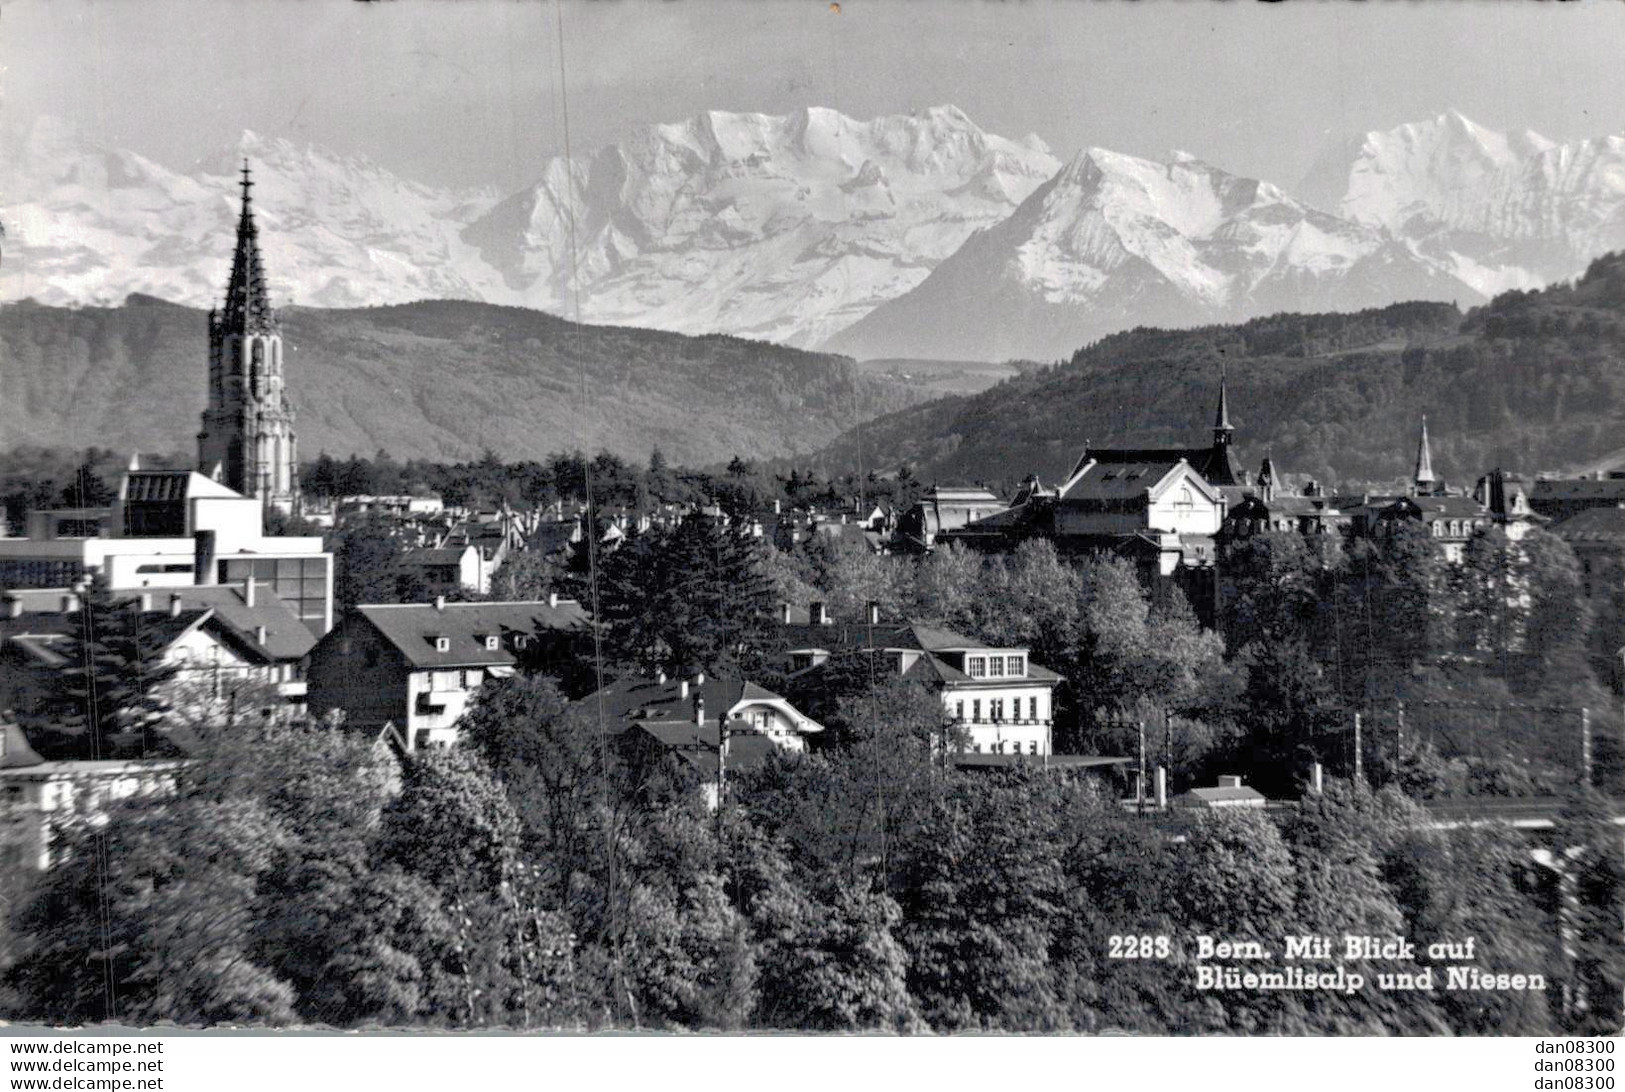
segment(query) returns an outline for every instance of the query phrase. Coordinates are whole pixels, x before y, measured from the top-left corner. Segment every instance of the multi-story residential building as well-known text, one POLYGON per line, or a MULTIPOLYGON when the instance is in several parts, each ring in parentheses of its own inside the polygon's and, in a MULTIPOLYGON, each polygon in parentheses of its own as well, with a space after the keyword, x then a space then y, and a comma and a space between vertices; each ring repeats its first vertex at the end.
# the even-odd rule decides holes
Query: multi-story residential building
POLYGON ((373 731, 392 724, 411 750, 428 745, 448 745, 457 739, 456 725, 475 693, 488 679, 513 675, 522 662, 542 666, 588 627, 588 617, 577 601, 553 597, 545 601, 449 603, 442 597, 429 604, 363 605, 349 611, 309 654, 308 707, 319 718, 339 710, 349 725, 373 731))
POLYGON ((1581 568, 1581 593, 1592 615, 1588 646, 1595 664, 1603 676, 1615 680, 1617 685, 1625 686, 1625 585, 1625 501, 1618 507, 1591 507, 1553 524, 1550 529, 1574 550, 1581 568))
POLYGON ((808 736, 824 731, 821 724, 802 713, 785 697, 738 677, 702 672, 685 678, 623 677, 577 704, 589 718, 601 717, 604 731, 615 738, 617 751, 630 761, 646 761, 672 755, 697 774, 709 805, 716 806, 719 773, 744 772, 758 768, 774 753, 802 753, 808 736))
POLYGON ((171 794, 184 760, 158 759, 67 761, 45 761, 29 744, 19 726, 5 720, 0 723, 0 893, 11 889, 54 864, 54 834, 69 823, 104 823, 107 809, 112 802, 137 797, 171 794))
POLYGON ((1596 508, 1613 509, 1625 505, 1625 471, 1616 470, 1607 472, 1599 471, 1593 477, 1573 478, 1540 477, 1531 484, 1528 493, 1528 502, 1532 510, 1555 521, 1566 520, 1588 510, 1596 508))
POLYGON ((941 696, 949 720, 962 731, 968 753, 1046 755, 1053 753, 1054 692, 1061 676, 1031 661, 1029 648, 992 646, 935 624, 880 620, 878 607, 870 604, 865 622, 834 622, 820 602, 810 605, 808 623, 782 622, 778 628, 792 678, 816 672, 836 657, 851 654, 873 657, 899 677, 918 680, 941 696))
POLYGON ((459 547, 420 548, 404 550, 398 562, 401 568, 415 578, 428 595, 443 594, 455 588, 482 594, 489 590, 489 573, 477 546, 470 544, 459 547))
POLYGON ((211 477, 185 470, 143 470, 136 459, 122 478, 117 501, 92 519, 77 514, 65 519, 47 511, 30 519, 31 538, 0 539, 0 588, 71 588, 91 574, 99 574, 113 587, 123 589, 170 589, 252 581, 269 586, 316 636, 332 625, 333 559, 318 536, 267 536, 263 531, 264 504, 258 498, 242 496, 211 477))
POLYGON ((1050 539, 1062 553, 1114 553, 1132 559, 1147 578, 1173 576, 1185 569, 1210 569, 1214 560, 1214 539, 1224 522, 1227 502, 1223 489, 1241 482, 1232 453, 1234 429, 1229 420, 1226 383, 1221 379, 1211 444, 1203 448, 1085 448, 1064 482, 1051 491, 1030 478, 1012 507, 936 534, 937 544, 953 542, 985 551, 1005 551, 1032 537, 1050 539))
POLYGON ((980 486, 946 486, 934 485, 898 519, 895 540, 901 549, 930 550, 936 543, 937 537, 944 532, 954 531, 1008 509, 1008 505, 992 492, 980 486))

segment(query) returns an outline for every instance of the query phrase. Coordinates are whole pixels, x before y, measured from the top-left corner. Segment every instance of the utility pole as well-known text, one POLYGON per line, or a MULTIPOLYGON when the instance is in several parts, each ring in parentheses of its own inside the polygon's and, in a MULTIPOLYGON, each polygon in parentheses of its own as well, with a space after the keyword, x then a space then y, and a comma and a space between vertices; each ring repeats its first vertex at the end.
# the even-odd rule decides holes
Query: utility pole
POLYGON ((1581 713, 1581 784, 1588 787, 1593 784, 1593 751, 1591 725, 1588 708, 1582 706, 1581 713))
POLYGON ((1395 743, 1395 766, 1397 767, 1403 756, 1403 745, 1405 726, 1405 704, 1402 699, 1397 701, 1395 743))
POLYGON ((1364 783, 1364 774, 1362 740, 1362 715, 1359 711, 1353 714, 1354 774, 1354 780, 1358 783, 1364 783))
POLYGON ((1163 715, 1163 726, 1164 730, 1162 766, 1166 769, 1172 768, 1172 716, 1171 711, 1165 708, 1163 715))
POLYGON ((1144 721, 1140 720, 1136 722, 1138 745, 1138 772, 1136 788, 1137 813, 1143 817, 1145 803, 1146 763, 1144 721))

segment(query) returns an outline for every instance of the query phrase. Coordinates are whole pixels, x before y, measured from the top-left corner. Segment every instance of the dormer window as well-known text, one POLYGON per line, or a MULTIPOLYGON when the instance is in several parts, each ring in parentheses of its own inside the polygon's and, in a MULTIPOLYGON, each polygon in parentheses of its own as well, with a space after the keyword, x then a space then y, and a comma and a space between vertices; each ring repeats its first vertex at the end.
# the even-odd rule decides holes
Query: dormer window
POLYGON ((1025 657, 1020 655, 1011 655, 1006 658, 1006 674, 1012 676, 1025 676, 1025 657))
POLYGON ((966 674, 972 678, 985 678, 987 674, 987 661, 985 656, 966 656, 966 674))
POLYGON ((1004 657, 1000 656, 992 656, 988 658, 988 675, 995 677, 1004 675, 1004 657))
POLYGON ((437 635, 431 638, 433 642, 434 647, 437 652, 450 652, 450 637, 437 635))
POLYGON ((485 649, 489 651, 497 651, 500 646, 500 639, 498 635, 486 635, 483 639, 485 649))

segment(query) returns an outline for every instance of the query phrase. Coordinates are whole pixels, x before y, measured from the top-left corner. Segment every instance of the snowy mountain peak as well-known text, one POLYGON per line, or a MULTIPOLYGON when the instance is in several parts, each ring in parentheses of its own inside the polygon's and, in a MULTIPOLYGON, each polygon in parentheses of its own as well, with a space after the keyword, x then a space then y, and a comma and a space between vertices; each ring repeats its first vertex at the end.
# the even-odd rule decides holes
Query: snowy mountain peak
POLYGON ((1087 147, 1004 221, 973 237, 911 292, 881 306, 827 343, 828 348, 864 357, 912 356, 983 359, 1054 359, 1097 337, 1138 324, 1175 326, 1232 321, 1274 312, 1357 309, 1407 299, 1478 300, 1474 290, 1399 246, 1383 231, 1313 209, 1266 182, 1232 174, 1192 156, 1174 152, 1163 162, 1087 147))
POLYGON ((1364 134, 1328 151, 1303 183, 1304 194, 1353 220, 1383 228, 1486 295, 1512 288, 1526 288, 1580 272, 1588 259, 1625 243, 1625 181, 1620 154, 1607 151, 1610 138, 1560 145, 1531 130, 1506 135, 1478 124, 1456 110, 1430 120, 1364 134))

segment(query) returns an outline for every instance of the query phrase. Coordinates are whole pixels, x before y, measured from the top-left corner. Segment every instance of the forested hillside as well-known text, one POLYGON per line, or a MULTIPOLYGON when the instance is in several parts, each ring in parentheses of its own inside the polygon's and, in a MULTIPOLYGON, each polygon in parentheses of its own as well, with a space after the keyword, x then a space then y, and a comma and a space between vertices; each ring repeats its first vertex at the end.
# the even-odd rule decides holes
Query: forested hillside
MULTIPOLYGON (((301 455, 371 453, 383 447, 398 456, 461 459, 492 449, 510 459, 539 458, 557 450, 608 450, 642 462, 658 447, 675 463, 694 465, 815 450, 858 419, 898 408, 924 395, 887 380, 860 376, 849 359, 724 336, 692 337, 630 328, 578 326, 540 311, 463 302, 424 302, 358 310, 291 309, 284 314, 285 374, 297 411, 301 455)), ((25 443, 166 451, 192 449, 206 397, 207 343, 203 312, 134 295, 117 308, 56 308, 25 302, 0 306, 0 454, 25 443)))
POLYGON ((1606 462, 1611 452, 1625 462, 1625 253, 1598 259, 1578 281, 1535 292, 1510 292, 1464 315, 1450 304, 1408 303, 1351 314, 1276 315, 1239 325, 1170 331, 1141 328, 1095 342, 1053 368, 1009 380, 980 395, 945 399, 889 415, 848 432, 817 461, 823 465, 893 468, 909 462, 921 477, 1011 482, 1035 470, 1049 481, 1067 471, 1082 445, 1200 443, 1209 435, 1221 369, 1228 373, 1231 416, 1241 457, 1251 467, 1268 452, 1283 469, 1342 484, 1399 480, 1410 474, 1420 414, 1427 414, 1436 470, 1458 485, 1497 465, 1530 472, 1606 462))

